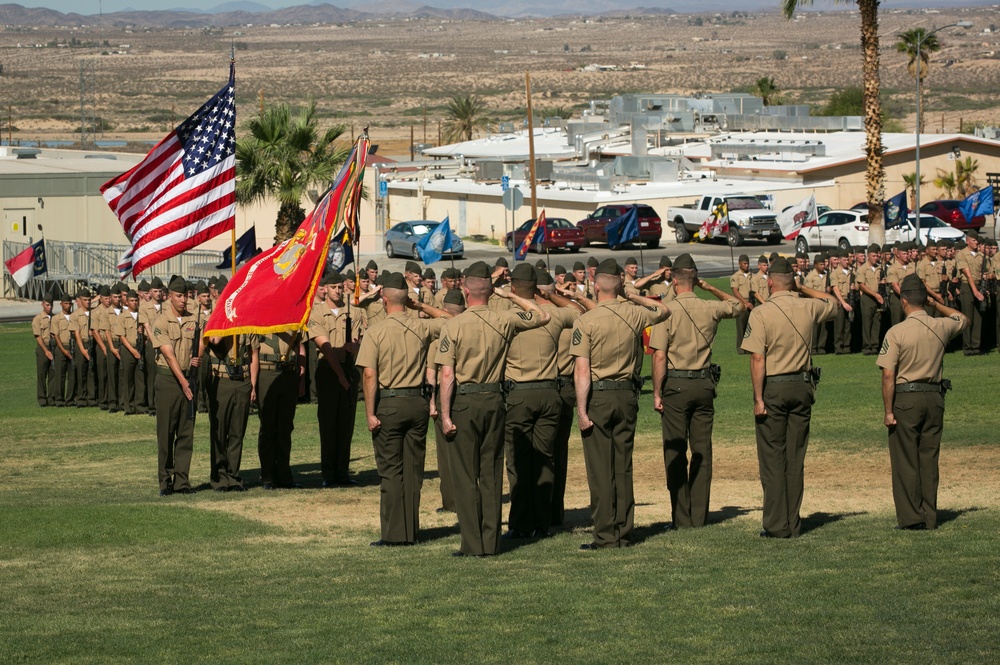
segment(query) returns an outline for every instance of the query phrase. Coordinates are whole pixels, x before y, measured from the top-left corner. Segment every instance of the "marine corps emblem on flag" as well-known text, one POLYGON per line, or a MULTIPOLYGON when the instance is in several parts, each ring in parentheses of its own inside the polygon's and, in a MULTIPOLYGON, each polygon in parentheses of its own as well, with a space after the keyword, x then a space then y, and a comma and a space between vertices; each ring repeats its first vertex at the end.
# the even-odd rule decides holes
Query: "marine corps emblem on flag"
POLYGON ((315 239, 316 235, 313 230, 311 236, 307 237, 307 231, 301 228, 297 230, 288 247, 273 260, 273 269, 280 279, 284 280, 291 276, 294 272, 299 263, 299 260, 307 250, 309 246, 315 239))

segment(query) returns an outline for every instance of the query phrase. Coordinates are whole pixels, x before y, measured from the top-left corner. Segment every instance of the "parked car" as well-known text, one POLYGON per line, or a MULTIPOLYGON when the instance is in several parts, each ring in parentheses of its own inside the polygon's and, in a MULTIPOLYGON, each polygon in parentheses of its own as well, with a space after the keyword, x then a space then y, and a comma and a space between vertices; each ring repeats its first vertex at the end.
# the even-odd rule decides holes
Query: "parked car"
POLYGON ((868 238, 868 212, 858 210, 832 210, 818 216, 817 225, 807 226, 802 228, 796 240, 796 251, 806 253, 825 247, 838 247, 846 249, 856 245, 866 245, 868 238))
POLYGON ((936 200, 921 205, 920 209, 921 213, 931 214, 948 224, 957 229, 981 229, 985 224, 985 216, 981 215, 973 217, 971 221, 966 219, 964 215, 959 208, 961 200, 936 200))
MULTIPOLYGON (((803 227, 796 241, 796 251, 806 253, 826 247, 836 247, 847 249, 853 246, 868 246, 869 239, 868 213, 863 210, 833 210, 820 216, 816 225, 803 227)), ((951 227, 932 215, 920 214, 920 235, 922 243, 926 243, 929 239, 940 240, 944 239, 957 240, 965 237, 963 233, 951 227)), ((912 241, 916 237, 915 222, 916 216, 911 212, 906 223, 885 229, 886 243, 912 241)))
MULTIPOLYGON (((816 205, 817 216, 822 215, 827 212, 828 212, 834 209, 830 206, 820 204, 816 205)), ((781 210, 784 212, 793 206, 787 206, 781 210)))
MULTIPOLYGON (((946 239, 954 242, 965 238, 965 233, 950 226, 935 216, 926 214, 920 214, 920 236, 922 244, 931 239, 937 241, 946 239)), ((915 227, 916 215, 911 212, 908 216, 907 223, 888 228, 885 233, 886 242, 907 241, 912 241, 916 238, 915 227)))
MULTIPOLYGON (((537 235, 529 251, 543 252, 547 250, 560 249, 567 249, 571 252, 578 252, 581 247, 585 247, 589 244, 583 231, 568 220, 563 218, 545 218, 546 234, 544 243, 540 242, 541 234, 537 235)), ((512 233, 507 233, 505 237, 505 244, 508 252, 513 252, 521 245, 535 221, 533 218, 525 222, 512 233)))
MULTIPOLYGON (((633 204, 617 204, 602 206, 575 225, 584 232, 586 240, 590 243, 607 243, 607 224, 624 214, 631 208, 633 204)), ((646 244, 648 248, 653 249, 659 246, 662 233, 660 218, 651 206, 638 204, 639 241, 646 244)))
POLYGON ((705 195, 691 204, 669 207, 667 213, 668 225, 674 229, 676 242, 680 244, 688 242, 717 207, 725 200, 728 210, 729 228, 726 238, 729 245, 734 247, 742 245, 745 239, 765 240, 770 244, 780 244, 783 238, 775 213, 763 205, 756 195, 741 195, 716 194, 718 195, 705 195))
MULTIPOLYGON (((416 246, 425 236, 429 234, 438 226, 439 222, 428 220, 415 220, 396 224, 385 233, 385 252, 388 257, 400 256, 411 257, 417 260, 421 258, 416 246)), ((461 259, 464 253, 464 246, 462 240, 452 231, 451 236, 452 248, 444 253, 445 256, 461 259)))

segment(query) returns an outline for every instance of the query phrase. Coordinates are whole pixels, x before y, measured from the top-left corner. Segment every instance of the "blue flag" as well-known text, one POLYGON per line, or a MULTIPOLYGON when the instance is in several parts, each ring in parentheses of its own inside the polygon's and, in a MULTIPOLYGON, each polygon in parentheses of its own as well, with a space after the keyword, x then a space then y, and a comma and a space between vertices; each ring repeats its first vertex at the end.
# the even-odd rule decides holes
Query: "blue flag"
POLYGON ((883 205, 884 219, 884 229, 894 228, 903 224, 906 220, 909 213, 906 200, 906 189, 895 196, 885 201, 883 205))
POLYGON ((34 253, 34 265, 33 269, 35 278, 47 273, 47 262, 44 242, 44 238, 32 245, 32 249, 34 253))
MULTIPOLYGON (((260 250, 257 248, 255 234, 255 227, 251 226, 249 230, 236 240, 236 264, 239 265, 260 253, 260 250)), ((231 269, 231 260, 232 248, 228 247, 223 251, 222 262, 216 266, 216 269, 231 269)))
POLYGON ((444 252, 452 249, 452 237, 450 226, 450 220, 447 215, 444 220, 436 226, 434 230, 418 242, 416 247, 424 263, 429 264, 439 261, 442 257, 444 252))
POLYGON ((343 228, 332 236, 327 257, 327 268, 331 271, 341 272, 348 265, 354 262, 353 248, 349 229, 346 224, 343 228))
POLYGON ((971 221, 973 218, 981 215, 994 214, 994 198, 992 184, 972 194, 963 200, 959 205, 959 209, 962 213, 967 221, 971 221))
POLYGON ((627 212, 609 223, 606 228, 609 249, 614 249, 639 237, 638 212, 638 205, 633 205, 627 212))

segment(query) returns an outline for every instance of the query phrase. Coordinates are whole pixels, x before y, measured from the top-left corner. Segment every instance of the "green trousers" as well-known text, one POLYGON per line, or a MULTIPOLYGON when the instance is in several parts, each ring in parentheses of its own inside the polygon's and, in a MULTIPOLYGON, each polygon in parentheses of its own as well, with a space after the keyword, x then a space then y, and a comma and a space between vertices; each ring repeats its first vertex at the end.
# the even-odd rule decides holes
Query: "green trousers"
POLYGON ((975 298, 969 285, 963 282, 960 287, 960 305, 962 313, 969 319, 970 323, 963 331, 963 350, 965 354, 973 354, 981 352, 982 314, 979 308, 979 301, 975 298))
POLYGON ((94 372, 96 380, 96 395, 98 406, 103 410, 109 410, 108 373, 107 354, 101 350, 101 348, 95 344, 94 364, 94 372))
POLYGON ((140 412, 145 411, 155 413, 155 378, 156 374, 155 353, 152 342, 147 340, 145 343, 143 351, 145 358, 145 369, 142 373, 142 388, 138 400, 137 407, 140 412))
POLYGON ((119 389, 120 377, 120 360, 111 351, 111 347, 106 355, 106 377, 108 398, 107 402, 109 410, 116 411, 122 408, 120 401, 119 389))
POLYGON ((292 370, 283 371, 259 369, 257 395, 259 406, 258 414, 260 422, 258 440, 258 451, 261 479, 262 483, 273 484, 279 487, 290 487, 294 482, 290 466, 290 457, 299 384, 298 375, 292 370))
POLYGON ((372 436, 376 464, 380 480, 380 514, 381 540, 391 543, 414 543, 418 541, 420 500, 425 464, 427 426, 429 417, 429 404, 426 398, 418 396, 379 399, 376 405, 375 414, 381 422, 380 428, 372 436))
POLYGON ((128 415, 133 415, 139 412, 136 400, 137 390, 141 388, 139 384, 140 373, 138 369, 138 360, 128 350, 123 347, 121 353, 119 391, 120 408, 128 415))
POLYGON ((96 390, 96 384, 94 370, 94 354, 89 362, 84 356, 82 351, 78 347, 75 352, 75 358, 76 374, 75 379, 76 391, 76 407, 91 407, 97 405, 96 390))
POLYGON ((878 305, 877 301, 866 294, 861 295, 861 314, 862 352, 869 355, 877 354, 880 346, 880 331, 882 314, 878 310, 878 305))
POLYGON ((667 381, 662 394, 663 411, 661 417, 664 457, 667 486, 671 502, 671 515, 674 526, 680 528, 705 526, 709 510, 712 469, 712 437, 714 413, 715 384, 710 378, 692 379, 670 377, 667 381), (689 461, 688 452, 689 446, 691 454, 689 461))
POLYGON ((461 552, 467 555, 493 555, 499 552, 502 518, 503 448, 505 411, 503 397, 498 393, 480 393, 455 396, 452 408, 452 420, 457 430, 448 448, 458 520, 461 532, 461 552))
POLYGON ((551 525, 556 526, 563 525, 565 512, 565 490, 567 485, 569 440, 572 434, 574 422, 574 414, 576 407, 576 396, 572 376, 561 377, 559 421, 553 446, 553 482, 551 516, 551 525))
POLYGON ((801 530, 800 510, 804 485, 804 460, 808 444, 811 410, 814 399, 814 389, 811 383, 804 382, 765 382, 763 397, 767 415, 756 420, 756 438, 760 477, 763 490, 763 529, 775 537, 797 537, 801 530))
POLYGON ((834 333, 834 351, 838 354, 850 354, 852 343, 852 323, 849 319, 849 313, 841 307, 840 307, 833 323, 834 333))
POLYGON ((189 475, 193 449, 194 421, 188 418, 189 401, 185 397, 175 376, 156 371, 156 394, 158 461, 158 477, 160 490, 169 489, 178 490, 190 488, 189 475))
POLYGON ((601 547, 627 547, 634 522, 633 455, 635 430, 638 407, 637 395, 631 390, 594 391, 589 401, 587 413, 594 426, 583 434, 583 448, 590 494, 591 513, 594 524, 594 543, 601 547))
POLYGON ((903 528, 921 524, 932 530, 937 526, 936 510, 939 475, 938 462, 943 425, 944 409, 944 397, 938 392, 925 393, 897 393, 892 407, 897 424, 889 429, 888 441, 892 475, 892 487, 898 525, 903 528))
POLYGON ((742 344, 745 332, 749 319, 750 310, 745 309, 734 318, 736 325, 736 345, 738 354, 746 354, 747 352, 742 349, 742 344))
POLYGON ((316 381, 318 403, 317 410, 320 438, 320 451, 321 469, 323 480, 329 483, 340 483, 349 480, 350 456, 355 424, 358 396, 358 387, 352 376, 352 372, 344 369, 350 382, 348 389, 343 388, 333 371, 324 359, 317 368, 315 377, 316 381))
POLYGON ((812 345, 812 354, 825 354, 827 351, 827 347, 830 329, 829 322, 825 322, 816 323, 813 328, 812 345))
POLYGON ((505 448, 507 473, 510 490, 508 525, 511 530, 525 534, 536 532, 547 532, 551 524, 552 497, 554 478, 554 450, 562 401, 557 388, 516 390, 509 393, 506 400, 505 431, 505 448))
POLYGON ((241 380, 234 380, 227 377, 214 376, 210 371, 207 386, 208 408, 210 424, 211 471, 210 478, 213 488, 218 489, 244 486, 240 472, 244 438, 249 417, 251 388, 249 376, 241 380))
POLYGON ((53 378, 54 374, 53 363, 46 355, 43 349, 35 343, 36 367, 36 399, 40 407, 53 406, 56 404, 55 394, 50 392, 50 387, 54 388, 54 383, 53 378))
POLYGON ((70 406, 74 404, 76 393, 76 381, 75 372, 70 360, 57 348, 54 354, 54 392, 50 391, 50 395, 54 395, 57 406, 70 406))
POLYGON ((900 298, 890 286, 889 303, 890 325, 893 326, 899 323, 904 317, 900 298))
MULTIPOLYGON (((445 436, 442 429, 440 417, 434 419, 435 449, 442 507, 448 511, 455 512, 455 503, 452 476, 450 468, 450 458, 447 448, 451 444, 445 436)), ((436 395, 438 413, 440 414, 440 398, 436 395)))

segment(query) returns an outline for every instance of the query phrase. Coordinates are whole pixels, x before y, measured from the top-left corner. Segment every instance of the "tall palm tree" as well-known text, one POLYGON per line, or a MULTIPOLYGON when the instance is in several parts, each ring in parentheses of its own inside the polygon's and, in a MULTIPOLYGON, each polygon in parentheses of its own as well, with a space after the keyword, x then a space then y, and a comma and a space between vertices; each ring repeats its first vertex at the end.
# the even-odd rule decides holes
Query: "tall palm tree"
POLYGON ((775 83, 774 79, 769 77, 760 77, 750 89, 750 93, 762 99, 764 106, 769 106, 780 103, 780 90, 775 83))
POLYGON ((275 226, 275 245, 289 238, 307 216, 300 202, 308 190, 314 187, 325 188, 334 178, 349 153, 349 147, 340 147, 334 144, 345 130, 345 125, 335 125, 325 130, 319 128, 315 101, 311 101, 296 113, 285 103, 264 107, 245 124, 246 134, 237 140, 236 149, 236 201, 242 205, 253 205, 274 197, 280 204, 275 226))
MULTIPOLYGON (((915 78, 922 97, 922 91, 923 83, 928 71, 930 55, 941 50, 941 45, 936 35, 927 33, 925 28, 920 27, 907 30, 900 34, 895 47, 897 52, 906 54, 909 58, 908 65, 908 71, 915 78), (917 57, 918 43, 920 54, 920 62, 917 64, 917 57)), ((917 131, 922 134, 924 125, 923 118, 923 111, 921 107, 917 120, 918 125, 917 131)))
POLYGON ((977 184, 975 175, 979 167, 978 161, 969 156, 956 161, 955 177, 956 191, 964 197, 971 195, 977 188, 977 184))
MULTIPOLYGON (((866 195, 869 211, 869 236, 872 242, 884 244, 883 202, 885 193, 882 133, 882 116, 880 96, 878 14, 879 0, 838 0, 838 2, 857 4, 861 19, 862 77, 865 117, 864 121, 866 136, 866 195)), ((782 11, 787 18, 792 18, 798 6, 811 5, 814 0, 781 0, 782 11)))
POLYGON ((484 101, 474 95, 463 96, 455 96, 447 103, 446 118, 444 125, 444 139, 449 142, 466 141, 472 140, 474 131, 485 121, 484 114, 486 107, 484 101))
MULTIPOLYGON (((914 208, 916 205, 916 172, 902 175, 905 188, 910 194, 914 208)), ((922 187, 926 182, 925 178, 921 174, 919 185, 922 187)))

